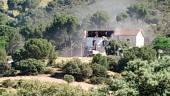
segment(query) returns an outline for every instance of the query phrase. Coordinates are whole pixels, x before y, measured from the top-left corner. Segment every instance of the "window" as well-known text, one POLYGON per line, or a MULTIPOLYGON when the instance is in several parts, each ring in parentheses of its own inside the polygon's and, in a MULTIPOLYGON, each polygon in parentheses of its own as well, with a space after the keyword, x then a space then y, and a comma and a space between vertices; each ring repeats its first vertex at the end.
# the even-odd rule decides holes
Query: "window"
POLYGON ((126 39, 128 43, 129 41, 130 43, 130 39, 126 39))

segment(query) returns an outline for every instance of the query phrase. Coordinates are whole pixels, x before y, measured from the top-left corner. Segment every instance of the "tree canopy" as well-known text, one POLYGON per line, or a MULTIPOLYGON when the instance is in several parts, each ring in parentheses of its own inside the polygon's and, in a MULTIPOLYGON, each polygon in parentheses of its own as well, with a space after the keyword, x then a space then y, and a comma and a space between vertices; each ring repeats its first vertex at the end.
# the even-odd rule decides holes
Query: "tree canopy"
POLYGON ((13 56, 13 58, 17 61, 25 59, 33 58, 36 59, 49 59, 50 55, 52 55, 53 52, 51 51, 55 51, 53 49, 54 47, 51 43, 44 39, 32 39, 28 41, 27 41, 24 46, 24 48, 17 51, 13 56))
POLYGON ((90 19, 91 25, 95 27, 96 25, 96 28, 102 28, 102 27, 107 25, 105 24, 108 24, 110 17, 106 11, 99 11, 95 13, 94 13, 90 19))

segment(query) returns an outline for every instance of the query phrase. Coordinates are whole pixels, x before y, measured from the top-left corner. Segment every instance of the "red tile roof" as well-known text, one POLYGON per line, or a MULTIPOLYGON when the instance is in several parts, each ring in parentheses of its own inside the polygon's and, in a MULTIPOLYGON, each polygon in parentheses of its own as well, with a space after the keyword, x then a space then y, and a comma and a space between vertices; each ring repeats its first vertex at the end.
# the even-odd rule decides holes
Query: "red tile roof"
POLYGON ((124 28, 120 28, 122 29, 117 29, 114 34, 114 35, 119 36, 136 36, 139 32, 143 32, 142 29, 132 29, 124 28))

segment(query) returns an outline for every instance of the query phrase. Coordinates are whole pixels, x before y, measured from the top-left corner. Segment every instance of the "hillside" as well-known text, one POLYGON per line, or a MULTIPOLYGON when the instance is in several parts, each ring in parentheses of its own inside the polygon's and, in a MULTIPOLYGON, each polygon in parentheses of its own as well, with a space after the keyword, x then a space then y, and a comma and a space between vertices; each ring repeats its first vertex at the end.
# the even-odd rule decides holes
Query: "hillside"
POLYGON ((170 0, 0 0, 0 96, 170 96, 170 17, 170 0))

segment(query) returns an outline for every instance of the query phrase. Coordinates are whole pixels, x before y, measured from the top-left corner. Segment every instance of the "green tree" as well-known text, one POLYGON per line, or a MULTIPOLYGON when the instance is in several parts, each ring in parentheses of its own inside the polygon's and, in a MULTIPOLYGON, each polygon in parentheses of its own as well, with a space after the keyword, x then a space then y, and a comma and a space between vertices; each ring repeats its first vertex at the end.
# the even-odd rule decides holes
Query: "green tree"
POLYGON ((71 38, 72 40, 74 36, 75 37, 78 33, 76 33, 76 31, 78 28, 78 20, 77 18, 73 16, 61 15, 56 15, 54 18, 52 25, 50 26, 45 34, 45 37, 49 39, 49 40, 53 40, 58 48, 61 48, 59 47, 63 45, 63 44, 68 46, 69 45, 71 44, 71 38), (58 42, 59 41, 61 42, 58 42))
POLYGON ((24 41, 22 37, 19 33, 20 32, 15 32, 9 36, 9 40, 7 41, 6 48, 7 54, 12 55, 19 49, 23 47, 24 43, 24 41))
POLYGON ((124 58, 128 60, 140 59, 145 60, 151 61, 156 59, 156 52, 153 48, 149 46, 146 46, 141 48, 134 47, 136 48, 132 48, 128 50, 124 51, 124 58))
MULTIPOLYGON (((170 51, 170 38, 166 37, 159 37, 155 38, 155 40, 153 42, 153 46, 156 50, 160 49, 164 50, 164 51, 169 53, 170 51)), ((166 53, 165 52, 165 54, 166 54, 166 53)))
POLYGON ((169 78, 169 74, 168 74, 170 70, 169 71, 170 57, 168 56, 167 56, 157 61, 151 62, 145 61, 138 59, 136 59, 133 61, 128 62, 128 63, 123 73, 122 72, 122 77, 116 78, 112 78, 111 81, 105 89, 99 90, 99 92, 108 92, 112 91, 112 95, 117 96, 168 96, 169 94, 170 87, 169 78), (106 89, 108 90, 105 90, 106 89))
POLYGON ((108 45, 106 47, 106 53, 109 55, 117 55, 117 53, 121 51, 126 50, 129 48, 129 44, 126 42, 113 40, 111 41, 110 41, 108 45))
POLYGON ((24 47, 26 51, 27 55, 28 53, 29 58, 42 59, 48 58, 50 55, 52 49, 53 51, 53 47, 51 43, 44 39, 33 39, 29 40, 29 41, 25 43, 24 47))
POLYGON ((144 19, 149 13, 149 12, 145 5, 143 4, 142 4, 138 3, 140 4, 135 4, 129 7, 127 13, 131 16, 129 17, 134 17, 138 19, 144 19))
POLYGON ((160 95, 168 95, 169 86, 168 81, 169 83, 169 75, 165 73, 169 72, 170 71, 166 69, 169 69, 169 58, 164 58, 157 62, 147 63, 149 62, 145 61, 137 60, 129 62, 126 68, 127 73, 126 80, 131 83, 137 85, 138 91, 141 96, 160 95))
POLYGON ((97 28, 101 28, 101 27, 106 25, 109 21, 110 18, 107 12, 103 11, 99 11, 95 13, 94 13, 92 17, 91 16, 90 21, 92 26, 96 26, 97 28))
POLYGON ((22 60, 18 62, 17 61, 16 68, 16 69, 21 71, 21 74, 26 75, 36 75, 44 71, 46 65, 44 64, 45 63, 39 60, 33 59, 25 59, 27 60, 22 60))
POLYGON ((49 59, 53 54, 50 53, 55 50, 54 49, 54 48, 52 44, 46 40, 44 39, 32 39, 28 41, 25 43, 25 44, 23 49, 21 49, 14 54, 13 57, 16 61, 17 61, 30 58, 39 59, 49 59))
POLYGON ((11 44, 13 46, 13 43, 15 46, 15 49, 14 47, 13 51, 19 48, 19 44, 18 43, 22 40, 18 38, 22 38, 21 37, 19 33, 19 30, 13 27, 12 27, 5 25, 0 25, 0 47, 2 47, 6 49, 8 54, 10 49, 9 46, 10 48, 9 44, 11 44), (12 44, 12 40, 16 41, 15 42, 15 44, 13 42, 12 44))
MULTIPOLYGON (((150 21, 156 22, 155 21, 157 22, 152 24, 156 24, 156 26, 153 26, 153 29, 155 33, 166 35, 169 35, 169 31, 170 31, 169 25, 170 23, 168 21, 170 20, 169 16, 170 14, 169 10, 170 10, 169 4, 170 6, 170 1, 168 0, 142 0, 144 1, 140 2, 141 3, 136 5, 142 5, 144 8, 144 10, 143 10, 143 9, 141 6, 141 8, 145 14, 147 12, 147 14, 148 13, 146 22, 148 23, 147 21, 149 20, 150 21), (149 12, 146 11, 145 13, 146 8, 148 11, 149 12)), ((149 25, 151 23, 153 22, 149 22, 149 25)), ((138 7, 140 8, 140 6, 138 7)))
POLYGON ((128 14, 126 12, 122 13, 124 12, 120 13, 120 14, 116 16, 116 21, 119 22, 124 20, 128 18, 128 14))

